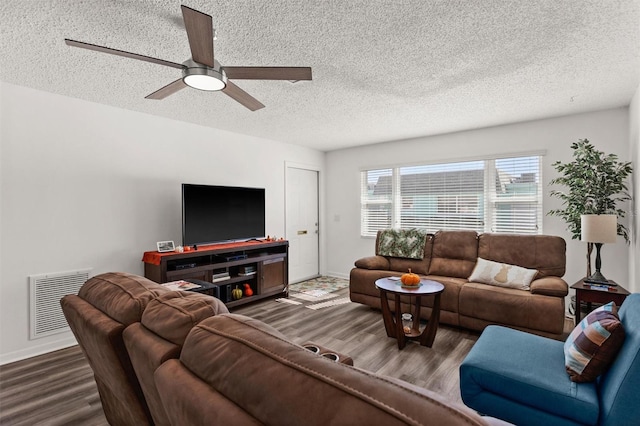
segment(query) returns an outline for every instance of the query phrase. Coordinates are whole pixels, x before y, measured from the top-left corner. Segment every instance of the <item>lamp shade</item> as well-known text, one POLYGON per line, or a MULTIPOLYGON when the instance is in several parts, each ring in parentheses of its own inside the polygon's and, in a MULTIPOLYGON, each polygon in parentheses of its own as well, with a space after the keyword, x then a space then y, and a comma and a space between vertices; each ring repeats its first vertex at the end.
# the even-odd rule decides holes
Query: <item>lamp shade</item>
POLYGON ((581 241, 593 243, 615 243, 617 238, 617 215, 598 215, 593 214, 589 215, 581 215, 581 241))

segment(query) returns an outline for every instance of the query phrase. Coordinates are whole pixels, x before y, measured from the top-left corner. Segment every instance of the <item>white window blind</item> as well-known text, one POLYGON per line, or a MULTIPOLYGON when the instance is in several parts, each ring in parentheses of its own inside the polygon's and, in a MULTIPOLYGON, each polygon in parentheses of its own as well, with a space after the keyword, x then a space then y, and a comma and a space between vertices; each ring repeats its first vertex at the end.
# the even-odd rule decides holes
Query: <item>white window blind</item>
POLYGON ((482 199, 484 188, 484 182, 483 161, 455 163, 399 168, 400 182, 400 195, 402 199, 399 221, 399 228, 424 228, 430 231, 435 231, 441 229, 466 229, 475 230, 482 229, 484 220, 483 216, 482 199))
POLYGON ((363 171, 361 177, 362 186, 361 195, 361 236, 375 236, 378 229, 393 228, 422 228, 430 232, 455 229, 474 230, 478 232, 541 233, 542 207, 542 198, 539 155, 441 164, 436 164, 363 171))
POLYGON ((495 182, 495 192, 491 191, 490 204, 490 209, 493 213, 490 224, 492 232, 521 233, 537 234, 542 232, 542 192, 540 172, 540 157, 526 157, 495 159, 495 165, 490 169, 496 173, 495 182))
POLYGON ((378 229, 392 228, 392 198, 393 194, 392 187, 392 169, 384 169, 380 170, 364 171, 361 175, 361 235, 376 235, 378 229))

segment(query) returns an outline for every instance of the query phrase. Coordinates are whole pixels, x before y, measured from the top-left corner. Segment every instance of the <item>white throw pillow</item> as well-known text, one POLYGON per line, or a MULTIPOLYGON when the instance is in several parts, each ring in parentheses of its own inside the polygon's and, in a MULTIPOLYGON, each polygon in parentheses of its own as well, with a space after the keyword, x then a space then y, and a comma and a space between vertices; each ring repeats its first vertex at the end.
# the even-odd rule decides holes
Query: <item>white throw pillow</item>
POLYGON ((504 287, 526 290, 530 290, 529 286, 538 271, 513 265, 491 261, 478 257, 476 265, 471 275, 468 279, 471 282, 476 282, 504 287))

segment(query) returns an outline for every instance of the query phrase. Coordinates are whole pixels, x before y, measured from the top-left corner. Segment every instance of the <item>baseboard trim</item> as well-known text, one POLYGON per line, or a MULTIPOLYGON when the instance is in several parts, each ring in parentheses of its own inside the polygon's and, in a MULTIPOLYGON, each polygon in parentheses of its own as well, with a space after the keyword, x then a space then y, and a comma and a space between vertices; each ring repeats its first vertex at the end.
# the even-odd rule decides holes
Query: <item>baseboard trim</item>
POLYGON ((72 334, 70 337, 45 344, 3 354, 0 355, 0 365, 4 365, 40 355, 77 345, 78 344, 72 334))
POLYGON ((348 280, 349 278, 349 274, 347 274, 336 272, 328 272, 324 275, 331 277, 344 279, 348 280))

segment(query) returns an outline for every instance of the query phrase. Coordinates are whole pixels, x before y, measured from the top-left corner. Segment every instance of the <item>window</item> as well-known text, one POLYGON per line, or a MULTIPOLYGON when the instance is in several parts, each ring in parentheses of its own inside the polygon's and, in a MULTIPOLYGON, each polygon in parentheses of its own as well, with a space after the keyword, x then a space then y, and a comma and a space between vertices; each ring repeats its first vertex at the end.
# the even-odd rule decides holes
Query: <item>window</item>
POLYGON ((361 230, 362 235, 376 235, 378 229, 392 228, 392 224, 391 220, 392 216, 392 187, 391 183, 392 173, 392 169, 386 169, 363 172, 362 186, 361 191, 361 219, 362 223, 361 230))
POLYGON ((361 171, 361 236, 375 236, 378 230, 388 228, 423 228, 430 232, 451 229, 474 230, 478 232, 497 232, 535 234, 542 233, 542 197, 540 167, 540 156, 489 159, 485 160, 361 171))

